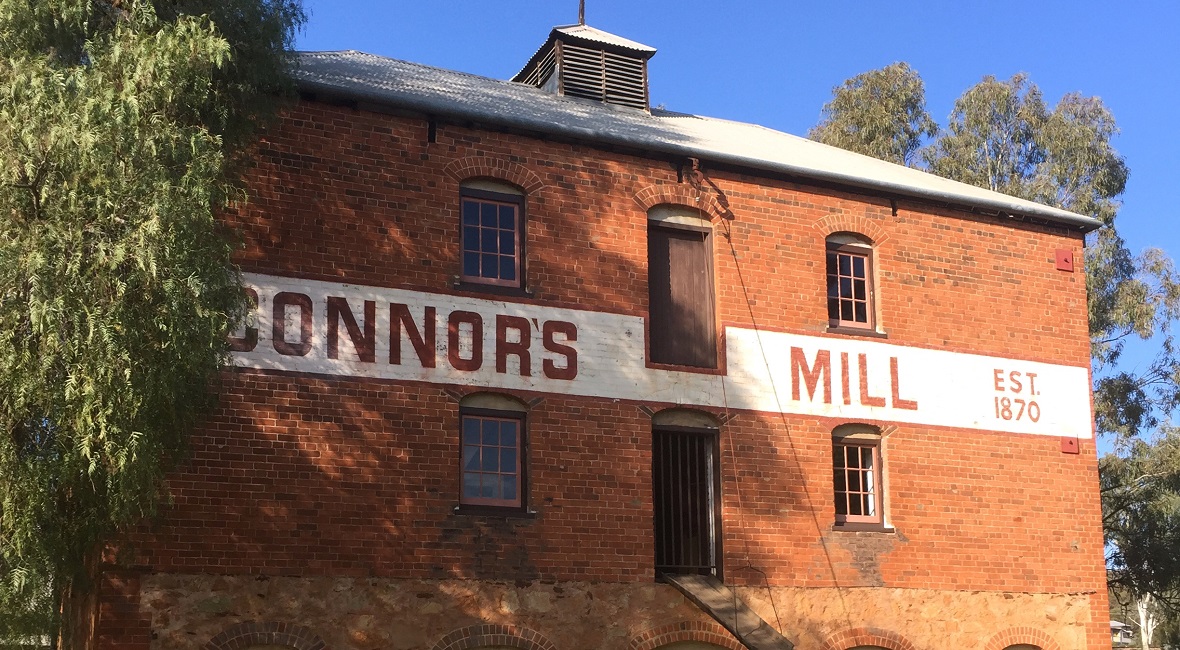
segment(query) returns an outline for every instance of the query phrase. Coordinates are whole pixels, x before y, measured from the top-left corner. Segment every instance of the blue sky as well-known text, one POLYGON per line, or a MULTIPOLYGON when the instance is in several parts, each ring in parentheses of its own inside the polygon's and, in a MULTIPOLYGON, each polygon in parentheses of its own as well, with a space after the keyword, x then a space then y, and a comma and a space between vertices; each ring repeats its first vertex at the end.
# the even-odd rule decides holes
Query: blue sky
MULTIPOLYGON (((1113 3, 1090 0, 824 1, 587 0, 586 23, 657 48, 650 69, 652 103, 674 110, 750 122, 801 135, 816 123, 833 87, 854 74, 906 60, 925 80, 929 113, 943 125, 956 97, 987 74, 1003 78, 1026 71, 1052 106, 1067 91, 1100 96, 1114 114, 1123 133, 1114 142, 1132 171, 1117 225, 1133 252, 1153 245, 1180 257, 1180 228, 1173 189, 1180 164, 1180 2, 1170 0, 1113 3)), ((361 0, 304 0, 310 19, 296 46, 303 50, 357 50, 502 79, 513 76, 545 39, 553 26, 577 22, 577 0, 431 0, 424 2, 361 0)), ((1136 352, 1127 359, 1132 363, 1146 355, 1136 352)))

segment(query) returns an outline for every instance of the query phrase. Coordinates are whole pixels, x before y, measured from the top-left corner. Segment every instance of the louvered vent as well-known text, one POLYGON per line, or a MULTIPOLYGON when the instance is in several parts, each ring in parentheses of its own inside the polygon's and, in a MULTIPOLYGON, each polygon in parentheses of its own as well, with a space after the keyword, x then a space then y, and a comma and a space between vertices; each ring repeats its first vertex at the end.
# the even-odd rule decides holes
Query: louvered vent
POLYGON ((531 70, 527 76, 523 79, 523 83, 542 88, 550 89, 549 83, 553 80, 553 76, 556 69, 556 49, 550 49, 541 60, 537 66, 531 70))
POLYGON ((578 97, 642 109, 647 109, 647 99, 644 84, 645 61, 609 52, 567 44, 561 48, 562 89, 567 96, 578 97))
POLYGON ((653 48, 583 25, 555 28, 548 41, 513 80, 565 95, 644 110, 648 110, 649 96, 647 85, 646 62, 655 52, 653 48))

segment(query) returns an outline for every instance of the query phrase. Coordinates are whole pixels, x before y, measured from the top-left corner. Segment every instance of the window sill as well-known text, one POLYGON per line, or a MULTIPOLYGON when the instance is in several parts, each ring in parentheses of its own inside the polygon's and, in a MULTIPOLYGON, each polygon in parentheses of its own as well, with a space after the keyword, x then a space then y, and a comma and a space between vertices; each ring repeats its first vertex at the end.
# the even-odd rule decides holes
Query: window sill
POLYGON ((878 523, 846 522, 835 522, 832 526, 832 531, 843 532, 868 532, 887 533, 891 534, 897 532, 894 527, 878 523))
POLYGON ((833 334, 874 338, 889 338, 886 332, 873 329, 863 328, 858 328, 843 326, 833 326, 829 325, 826 331, 833 334))
POLYGON ((726 374, 724 369, 715 365, 711 367, 707 366, 699 366, 679 364, 673 364, 661 362, 647 361, 646 367, 653 369, 716 375, 722 375, 726 374))
POLYGON ((472 505, 460 504, 455 506, 452 511, 455 515, 498 517, 504 518, 527 519, 535 519, 537 515, 536 511, 529 510, 522 508, 479 505, 472 505))
POLYGON ((510 287, 512 286, 476 283, 467 281, 455 280, 452 285, 454 289, 465 292, 480 293, 523 298, 535 298, 535 292, 530 288, 510 287))

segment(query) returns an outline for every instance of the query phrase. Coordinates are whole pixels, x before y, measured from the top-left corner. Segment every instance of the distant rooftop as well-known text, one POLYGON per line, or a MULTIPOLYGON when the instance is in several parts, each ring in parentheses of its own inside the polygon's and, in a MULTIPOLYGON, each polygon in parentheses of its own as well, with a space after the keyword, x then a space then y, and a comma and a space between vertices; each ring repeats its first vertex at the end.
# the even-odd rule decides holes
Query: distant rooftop
MULTIPOLYGON (((656 109, 648 112, 555 94, 521 83, 487 78, 353 51, 299 53, 295 78, 302 91, 395 107, 441 118, 480 122, 506 128, 607 145, 625 147, 667 156, 696 157, 707 163, 720 163, 965 207, 1050 221, 1088 232, 1102 225, 1091 217, 1010 196, 836 148, 757 125, 656 109)), ((553 30, 573 30, 578 38, 611 40, 610 45, 647 53, 651 48, 580 24, 553 30)))

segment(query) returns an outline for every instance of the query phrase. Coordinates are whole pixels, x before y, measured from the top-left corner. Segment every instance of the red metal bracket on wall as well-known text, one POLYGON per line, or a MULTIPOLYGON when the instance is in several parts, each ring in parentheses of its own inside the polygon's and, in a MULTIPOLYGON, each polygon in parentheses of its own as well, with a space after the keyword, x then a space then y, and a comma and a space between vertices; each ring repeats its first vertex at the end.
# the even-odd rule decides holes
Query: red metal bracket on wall
POLYGON ((1056 259, 1056 266, 1057 270, 1072 272, 1074 271, 1074 260, 1073 251, 1069 249, 1057 249, 1055 253, 1056 259))
POLYGON ((1079 454, 1080 452, 1078 439, 1076 438, 1063 437, 1061 440, 1061 449, 1062 453, 1073 454, 1079 454))

